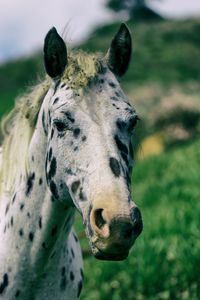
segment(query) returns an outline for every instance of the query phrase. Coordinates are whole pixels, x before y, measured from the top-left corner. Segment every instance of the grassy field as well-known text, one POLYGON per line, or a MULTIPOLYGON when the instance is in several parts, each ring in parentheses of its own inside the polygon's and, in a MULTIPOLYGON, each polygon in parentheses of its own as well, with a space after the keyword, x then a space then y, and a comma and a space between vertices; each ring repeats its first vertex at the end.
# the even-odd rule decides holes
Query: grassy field
POLYGON ((142 234, 138 239, 128 259, 123 262, 100 262, 92 258, 85 259, 85 270, 86 276, 85 285, 81 299, 90 300, 119 300, 124 299, 135 300, 146 299, 151 300, 166 299, 179 299, 196 300, 200 299, 200 280, 199 276, 200 260, 200 191, 199 187, 200 161, 200 140, 186 146, 139 162, 137 162, 133 174, 133 197, 141 209, 143 216, 144 226, 144 230, 142 234))

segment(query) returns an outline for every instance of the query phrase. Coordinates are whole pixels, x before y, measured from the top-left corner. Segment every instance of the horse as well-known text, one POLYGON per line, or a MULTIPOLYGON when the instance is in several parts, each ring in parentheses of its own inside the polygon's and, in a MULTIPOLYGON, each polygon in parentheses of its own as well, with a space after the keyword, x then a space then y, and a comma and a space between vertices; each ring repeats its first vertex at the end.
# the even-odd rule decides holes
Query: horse
POLYGON ((89 54, 82 51, 68 51, 65 43, 54 26, 47 34, 44 41, 44 63, 46 74, 43 80, 17 100, 13 109, 2 121, 3 138, 0 161, 0 268, 0 298, 6 300, 17 299, 28 300, 79 299, 83 283, 83 260, 78 238, 73 228, 74 217, 76 210, 80 213, 92 253, 97 259, 118 261, 126 259, 132 246, 142 230, 143 226, 140 210, 132 200, 130 191, 133 160, 132 136, 138 119, 136 111, 129 103, 127 97, 120 87, 119 80, 127 70, 131 58, 132 48, 131 35, 125 23, 121 25, 111 42, 107 55, 97 54, 89 54))

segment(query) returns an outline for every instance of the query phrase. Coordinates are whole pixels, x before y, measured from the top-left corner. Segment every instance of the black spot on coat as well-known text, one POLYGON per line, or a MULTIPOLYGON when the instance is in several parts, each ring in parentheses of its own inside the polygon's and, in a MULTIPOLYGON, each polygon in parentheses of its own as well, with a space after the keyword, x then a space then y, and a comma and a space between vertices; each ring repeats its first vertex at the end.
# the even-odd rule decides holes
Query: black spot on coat
POLYGON ((70 122, 74 123, 75 121, 75 120, 72 116, 71 112, 69 111, 63 113, 65 114, 65 115, 70 122))
POLYGON ((40 216, 38 224, 39 224, 39 227, 41 230, 42 226, 42 217, 40 216))
POLYGON ((56 173, 57 165, 56 159, 54 156, 51 162, 50 167, 48 174, 48 180, 51 180, 52 176, 53 178, 56 173))
POLYGON ((9 283, 9 281, 7 273, 6 272, 3 276, 3 280, 0 284, 0 294, 4 294, 3 293, 8 285, 9 283))
POLYGON ((45 112, 43 109, 42 116, 42 124, 45 135, 47 136, 47 130, 45 122, 45 112))
POLYGON ((29 240, 32 242, 34 238, 34 234, 35 233, 31 232, 29 234, 29 240))
POLYGON ((74 181, 71 186, 71 189, 73 193, 76 193, 80 185, 80 181, 74 181))
POLYGON ((58 226, 57 225, 53 227, 51 231, 51 236, 55 236, 57 234, 58 226))
POLYGON ((20 290, 17 290, 16 294, 15 295, 16 298, 18 298, 20 294, 20 290))
POLYGON ((50 184, 50 189, 52 193, 55 198, 58 198, 58 191, 55 183, 53 182, 55 181, 51 181, 50 184))
POLYGON ((23 229, 20 229, 19 231, 19 235, 22 237, 24 234, 23 229))
POLYGON ((73 281, 75 277, 74 276, 73 272, 71 270, 70 275, 70 280, 73 281))
POLYGON ((73 132, 74 137, 77 138, 79 136, 80 132, 80 128, 75 128, 73 132))
POLYGON ((109 161, 109 164, 112 171, 115 176, 115 177, 119 177, 121 173, 120 167, 119 163, 117 159, 113 157, 111 157, 109 161))
POLYGON ((78 284, 78 289, 77 296, 79 299, 79 295, 80 296, 83 285, 82 286, 82 282, 81 280, 78 284))
POLYGON ((29 196, 31 191, 33 187, 33 183, 35 178, 35 173, 33 173, 29 175, 27 180, 26 189, 26 196, 29 196))
POLYGON ((124 154, 128 155, 128 147, 127 149, 126 144, 125 146, 116 134, 115 139, 114 137, 117 146, 120 151, 126 153, 124 154))

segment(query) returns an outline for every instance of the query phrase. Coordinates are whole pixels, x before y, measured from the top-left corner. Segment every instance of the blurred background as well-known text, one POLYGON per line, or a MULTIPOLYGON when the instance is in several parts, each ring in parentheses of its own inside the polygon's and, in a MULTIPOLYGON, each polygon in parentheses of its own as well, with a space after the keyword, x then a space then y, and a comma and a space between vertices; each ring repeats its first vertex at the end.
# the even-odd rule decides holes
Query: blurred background
POLYGON ((122 21, 126 21, 132 33, 134 48, 133 58, 129 70, 122 80, 122 85, 131 102, 135 107, 141 119, 137 127, 134 138, 135 152, 135 166, 132 178, 132 193, 135 201, 141 209, 144 222, 144 231, 137 241, 127 260, 123 262, 100 262, 91 257, 87 241, 84 236, 81 220, 77 217, 76 225, 84 251, 86 279, 81 299, 90 300, 153 299, 200 299, 200 151, 200 1, 196 0, 86 0, 29 1, 23 0, 0 0, 0 117, 12 108, 16 96, 25 91, 27 86, 34 85, 44 74, 42 55, 42 46, 45 34, 52 26, 56 26, 58 30, 65 38, 69 47, 79 47, 89 52, 100 51, 106 52, 112 38, 122 21))

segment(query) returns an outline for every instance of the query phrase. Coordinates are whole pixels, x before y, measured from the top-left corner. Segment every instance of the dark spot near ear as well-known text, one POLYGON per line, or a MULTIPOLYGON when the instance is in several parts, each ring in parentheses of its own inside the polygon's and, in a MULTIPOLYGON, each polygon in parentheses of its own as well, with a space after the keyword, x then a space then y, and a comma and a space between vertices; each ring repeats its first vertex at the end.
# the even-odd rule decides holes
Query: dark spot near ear
POLYGON ((80 128, 75 128, 73 132, 74 137, 77 138, 79 136, 80 132, 80 128))
POLYGON ((119 177, 121 173, 120 167, 119 163, 117 159, 113 157, 112 156, 109 160, 109 164, 112 171, 115 176, 115 177, 119 177))
POLYGON ((42 185, 43 181, 41 177, 39 180, 39 185, 42 185))
POLYGON ((76 193, 78 188, 79 188, 80 184, 80 181, 74 181, 71 186, 71 189, 73 193, 76 193))
POLYGON ((52 129, 50 139, 52 139, 54 134, 54 129, 52 129))
POLYGON ((54 101, 53 100, 53 105, 57 103, 59 99, 59 97, 56 97, 54 101))
POLYGON ((126 123, 123 121, 119 119, 118 119, 116 123, 117 126, 120 131, 121 129, 121 131, 125 129, 126 127, 126 123))
POLYGON ((22 237, 24 234, 23 229, 20 229, 19 231, 19 235, 22 237))
POLYGON ((71 112, 67 111, 68 112, 64 112, 64 113, 68 120, 72 122, 73 124, 75 121, 75 120, 72 116, 71 112))
POLYGON ((1 283, 0 284, 0 294, 4 294, 3 293, 8 285, 9 283, 8 275, 6 272, 3 276, 3 279, 1 283))
POLYGON ((63 88, 67 85, 65 83, 62 83, 61 88, 63 88))
POLYGON ((30 196, 29 195, 33 187, 33 183, 35 178, 35 173, 31 173, 33 174, 30 174, 27 180, 26 189, 26 193, 25 191, 26 195, 26 196, 30 196))
POLYGON ((39 222, 39 227, 41 230, 42 226, 42 217, 40 215, 39 220, 38 224, 39 222))
POLYGON ((70 280, 73 281, 74 281, 74 277, 75 279, 73 272, 71 270, 70 275, 70 280))
POLYGON ((35 233, 31 232, 29 234, 29 240, 32 242, 34 238, 34 234, 35 233))
POLYGON ((56 158, 54 157, 51 162, 50 167, 48 174, 48 180, 51 180, 52 176, 53 178, 56 173, 57 165, 56 158))
POLYGON ((83 136, 82 139, 82 141, 86 141, 87 137, 85 136, 83 136))
POLYGON ((117 87, 116 86, 114 82, 108 82, 109 86, 111 86, 113 88, 117 87))
POLYGON ((82 282, 81 280, 78 284, 78 288, 77 297, 79 297, 80 296, 83 285, 82 286, 82 282))
POLYGON ((57 224, 56 226, 53 227, 51 231, 51 236, 55 236, 57 232, 58 228, 57 224))
POLYGON ((53 182, 55 181, 51 181, 50 184, 50 189, 52 193, 55 198, 58 198, 58 191, 55 183, 53 182))
POLYGON ((42 116, 42 121, 43 129, 46 136, 47 134, 47 130, 45 122, 45 112, 43 109, 42 116))
POLYGON ((54 90, 54 94, 55 94, 60 83, 60 80, 58 80, 55 84, 54 90))
POLYGON ((128 147, 127 149, 126 145, 123 144, 117 135, 116 134, 114 138, 117 146, 120 151, 126 153, 124 154, 128 155, 128 147))
POLYGON ((20 294, 20 290, 17 290, 16 294, 15 295, 16 298, 18 298, 20 294))
POLYGON ((99 81, 100 84, 103 84, 104 83, 104 79, 102 77, 99 81))

